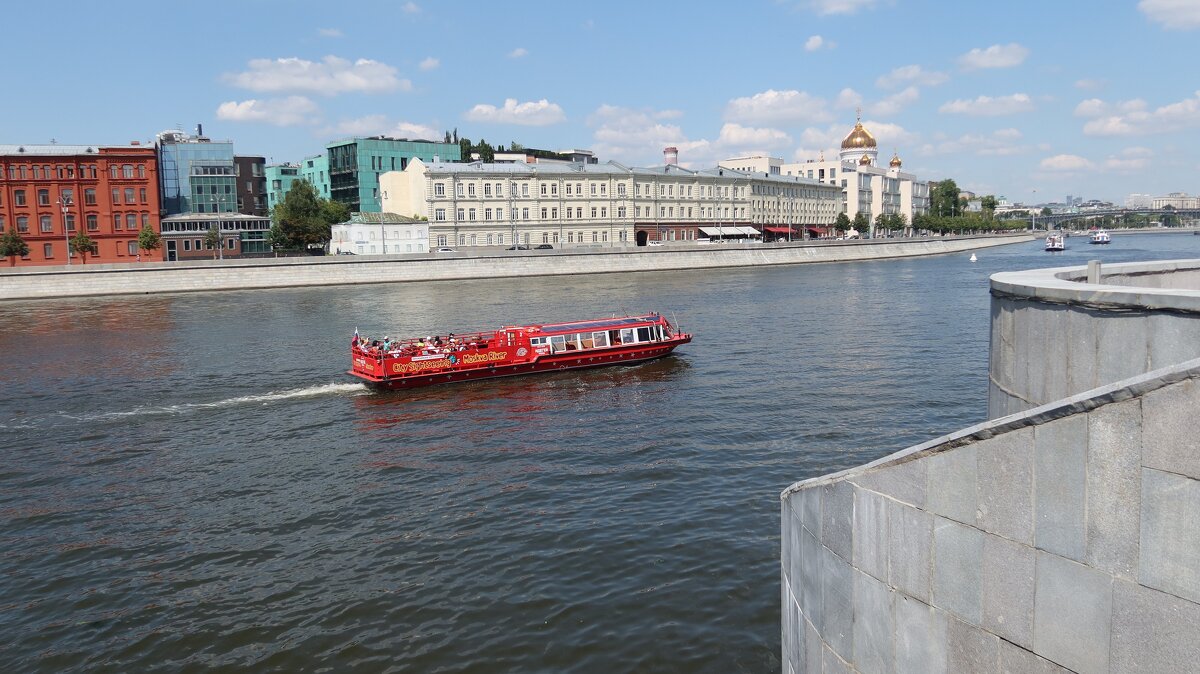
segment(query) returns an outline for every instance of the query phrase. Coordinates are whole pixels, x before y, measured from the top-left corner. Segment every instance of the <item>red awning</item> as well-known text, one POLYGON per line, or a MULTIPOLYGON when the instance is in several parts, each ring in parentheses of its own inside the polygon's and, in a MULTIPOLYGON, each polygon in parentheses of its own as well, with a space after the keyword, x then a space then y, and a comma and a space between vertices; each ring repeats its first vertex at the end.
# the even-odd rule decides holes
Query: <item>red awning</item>
POLYGON ((814 226, 809 226, 805 228, 809 231, 815 232, 819 234, 824 234, 829 231, 827 228, 814 226))
POLYGON ((796 231, 792 229, 787 227, 765 226, 763 228, 764 230, 772 233, 785 234, 790 233, 796 231))

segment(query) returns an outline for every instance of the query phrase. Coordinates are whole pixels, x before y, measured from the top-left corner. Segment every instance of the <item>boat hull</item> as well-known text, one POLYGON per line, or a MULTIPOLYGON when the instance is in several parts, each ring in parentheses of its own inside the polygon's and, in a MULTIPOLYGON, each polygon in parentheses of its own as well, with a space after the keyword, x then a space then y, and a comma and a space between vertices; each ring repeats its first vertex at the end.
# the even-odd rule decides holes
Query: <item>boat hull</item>
POLYGON ((620 365, 633 365, 667 356, 678 346, 690 342, 690 338, 655 343, 641 344, 633 347, 580 352, 567 352, 544 356, 534 361, 501 365, 386 378, 367 378, 352 370, 348 373, 364 381, 368 386, 378 390, 399 390, 470 381, 620 365))

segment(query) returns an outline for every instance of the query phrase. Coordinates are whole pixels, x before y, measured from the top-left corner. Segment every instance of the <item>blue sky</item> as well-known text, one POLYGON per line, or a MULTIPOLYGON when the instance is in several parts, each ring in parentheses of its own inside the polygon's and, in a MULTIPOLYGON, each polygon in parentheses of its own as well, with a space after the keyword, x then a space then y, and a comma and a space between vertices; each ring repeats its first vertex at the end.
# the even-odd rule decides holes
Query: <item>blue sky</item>
POLYGON ((236 151, 286 162, 320 152, 328 141, 344 136, 383 133, 411 137, 436 137, 455 127, 463 137, 549 149, 588 148, 601 157, 635 165, 661 164, 664 145, 678 146, 681 164, 702 168, 726 157, 763 152, 791 161, 834 155, 861 106, 864 124, 877 136, 882 162, 898 151, 906 169, 925 179, 954 178, 962 188, 1028 202, 1062 200, 1067 194, 1122 202, 1128 193, 1199 192, 1200 82, 1194 70, 1200 50, 1200 0, 956 3, 915 0, 807 0, 722 3, 690 2, 328 2, 246 0, 235 2, 42 2, 6 7, 0 143, 116 143, 150 139, 159 130, 203 124, 207 136, 234 140, 236 151))

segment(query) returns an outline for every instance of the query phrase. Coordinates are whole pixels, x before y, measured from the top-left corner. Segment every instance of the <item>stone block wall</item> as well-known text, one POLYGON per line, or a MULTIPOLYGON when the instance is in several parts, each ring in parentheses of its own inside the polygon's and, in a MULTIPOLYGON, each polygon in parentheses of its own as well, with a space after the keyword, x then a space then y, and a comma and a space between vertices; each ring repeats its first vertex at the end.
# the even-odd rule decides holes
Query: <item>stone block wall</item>
POLYGON ((783 670, 786 674, 824 672, 1189 672, 1200 660, 1200 436, 1189 430, 1189 412, 1200 410, 1200 359, 1159 371, 1000 420, 988 422, 853 470, 796 484, 782 496, 783 670))
POLYGON ((994 275, 988 421, 845 472, 797 483, 784 492, 781 499, 783 672, 1194 672, 1200 662, 1200 436, 1191 427, 1200 396, 1200 260, 1108 266, 1101 284, 1085 285, 1086 270, 1076 268, 994 275))

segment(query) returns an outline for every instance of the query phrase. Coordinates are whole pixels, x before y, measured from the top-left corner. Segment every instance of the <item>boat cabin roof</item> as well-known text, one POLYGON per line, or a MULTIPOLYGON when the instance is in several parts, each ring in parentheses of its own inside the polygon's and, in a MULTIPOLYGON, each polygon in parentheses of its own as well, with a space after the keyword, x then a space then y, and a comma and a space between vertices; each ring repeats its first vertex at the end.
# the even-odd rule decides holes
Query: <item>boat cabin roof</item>
POLYGON ((662 319, 657 314, 639 317, 628 317, 544 325, 532 327, 538 327, 542 333, 569 333, 576 332, 608 330, 634 326, 658 323, 662 319))

